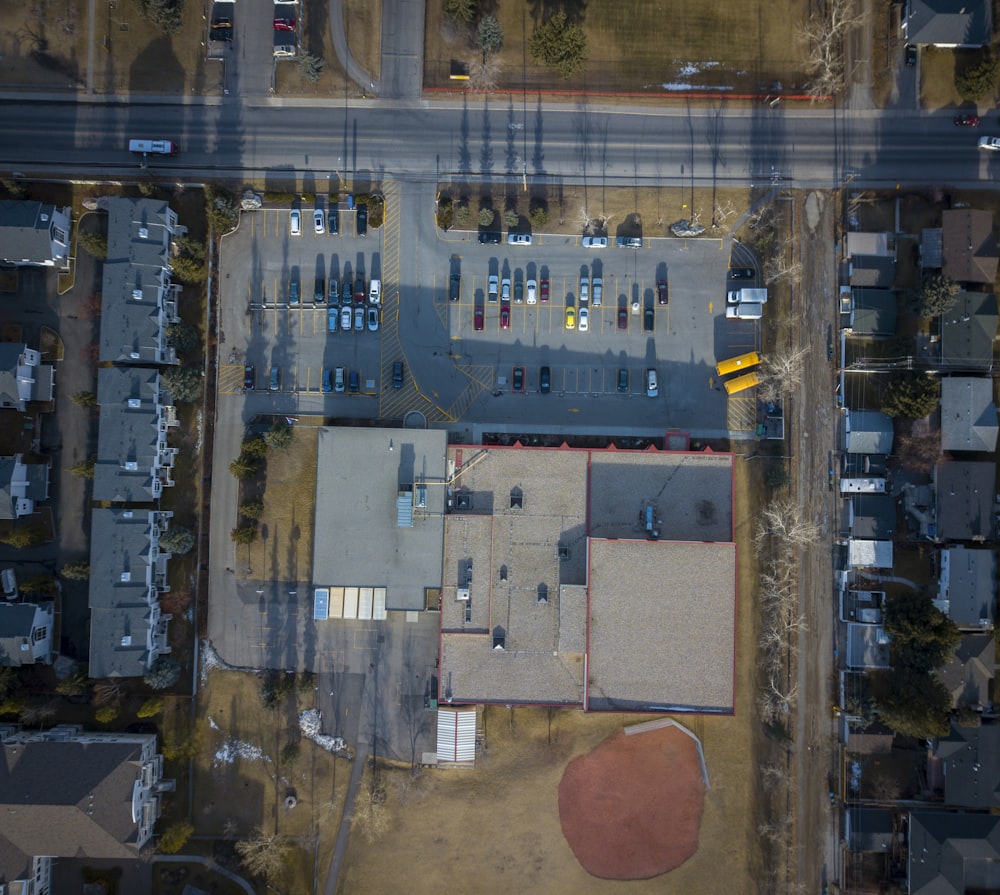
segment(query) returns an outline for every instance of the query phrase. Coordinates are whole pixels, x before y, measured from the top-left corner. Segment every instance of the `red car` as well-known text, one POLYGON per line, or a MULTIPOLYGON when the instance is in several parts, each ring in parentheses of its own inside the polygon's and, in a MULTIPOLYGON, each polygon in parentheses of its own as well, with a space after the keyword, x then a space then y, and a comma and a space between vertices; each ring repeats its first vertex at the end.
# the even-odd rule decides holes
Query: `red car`
POLYGON ((617 322, 617 326, 619 330, 626 330, 628 323, 628 311, 626 307, 621 307, 618 309, 617 322))
POLYGON ((484 330, 484 309, 480 306, 476 306, 474 313, 474 330, 478 332, 484 330))
POLYGON ((296 20, 290 17, 274 18, 274 30, 283 31, 294 31, 296 27, 296 20))
POLYGON ((508 306, 502 306, 500 314, 500 327, 505 330, 510 328, 510 310, 508 306))
POLYGON ((540 282, 540 302, 549 302, 549 279, 542 279, 540 282))
POLYGON ((960 126, 967 126, 976 127, 980 125, 980 116, 973 114, 961 114, 955 116, 954 121, 955 125, 960 126))
POLYGON ((668 304, 668 285, 666 280, 659 280, 657 283, 658 304, 664 305, 668 304))

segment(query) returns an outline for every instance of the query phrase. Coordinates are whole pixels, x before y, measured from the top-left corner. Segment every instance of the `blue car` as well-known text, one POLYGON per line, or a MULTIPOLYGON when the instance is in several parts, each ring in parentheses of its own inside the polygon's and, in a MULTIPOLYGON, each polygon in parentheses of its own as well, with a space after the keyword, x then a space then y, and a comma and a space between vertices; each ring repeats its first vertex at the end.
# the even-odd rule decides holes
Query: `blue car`
POLYGON ((339 307, 335 306, 330 306, 328 309, 328 332, 333 333, 337 332, 338 328, 340 311, 339 307))

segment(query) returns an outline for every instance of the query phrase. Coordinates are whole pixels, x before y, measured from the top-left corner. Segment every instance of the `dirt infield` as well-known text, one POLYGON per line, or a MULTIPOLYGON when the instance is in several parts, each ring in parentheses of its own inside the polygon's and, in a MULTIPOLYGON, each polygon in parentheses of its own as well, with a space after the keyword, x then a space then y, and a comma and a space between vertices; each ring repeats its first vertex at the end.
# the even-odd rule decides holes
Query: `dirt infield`
POLYGON ((705 789, 696 743, 677 728, 663 728, 628 736, 622 730, 589 753, 574 759, 567 767, 558 789, 559 816, 563 832, 576 858, 589 873, 604 879, 629 880, 654 878, 681 865, 697 850, 705 789))

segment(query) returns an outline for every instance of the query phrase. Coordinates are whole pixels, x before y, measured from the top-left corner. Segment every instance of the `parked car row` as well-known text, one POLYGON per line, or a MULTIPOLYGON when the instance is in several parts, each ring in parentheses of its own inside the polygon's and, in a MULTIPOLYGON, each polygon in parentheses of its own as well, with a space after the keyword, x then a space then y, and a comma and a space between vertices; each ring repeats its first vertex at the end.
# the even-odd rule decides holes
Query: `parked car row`
MULTIPOLYGON (((489 275, 487 279, 487 303, 506 303, 535 305, 539 300, 543 303, 550 301, 550 281, 547 277, 539 280, 532 278, 522 281, 519 276, 513 279, 506 276, 501 279, 498 275, 489 275)), ((594 307, 601 307, 603 300, 603 277, 591 277, 587 274, 582 274, 579 281, 578 300, 579 305, 589 304, 594 307)), ((666 278, 659 278, 656 283, 656 291, 658 303, 665 306, 669 301, 669 290, 666 278)), ((458 301, 460 296, 460 275, 452 274, 450 283, 449 296, 450 301, 458 301)), ((638 306, 633 310, 638 314, 638 306)))
MULTIPOLYGON (((341 393, 356 394, 360 392, 360 373, 356 371, 348 371, 343 365, 333 368, 323 368, 321 379, 321 392, 326 393, 341 393)), ((267 391, 280 391, 282 384, 282 372, 280 366, 272 365, 269 369, 269 374, 267 391)), ((400 388, 404 385, 405 367, 402 361, 395 361, 392 368, 392 388, 400 388)), ((254 365, 245 365, 243 390, 247 392, 256 390, 256 378, 254 365)))
POLYGON ((351 331, 360 332, 367 328, 371 332, 377 332, 380 325, 380 307, 376 305, 356 305, 346 304, 342 306, 331 303, 328 309, 328 317, 327 332, 332 333, 340 331, 347 332, 351 331))
MULTIPOLYGON (((315 208, 312 213, 313 225, 314 234, 321 235, 327 232, 331 235, 339 235, 339 206, 331 205, 327 211, 322 208, 315 208)), ((289 234, 294 237, 302 235, 302 210, 294 208, 289 211, 289 234)), ((367 236, 367 206, 359 205, 356 209, 356 231, 358 236, 367 236)))
MULTIPOLYGON (((525 366, 516 365, 512 367, 511 380, 511 391, 515 394, 527 394, 525 366)), ((648 397, 658 397, 658 374, 656 368, 647 368, 645 372, 645 392, 648 397)), ((549 394, 551 390, 551 369, 547 364, 539 367, 538 390, 540 394, 549 394)), ((629 393, 629 369, 619 367, 616 379, 618 393, 629 393)))
MULTIPOLYGON (((581 246, 588 248, 606 248, 609 244, 609 237, 605 235, 584 235, 581 239, 581 246)), ((509 232, 507 239, 508 245, 517 246, 529 246, 533 244, 533 235, 529 233, 509 232)), ((618 236, 615 240, 616 247, 637 249, 643 246, 642 236, 618 236)), ((484 230, 479 233, 479 243, 483 245, 498 245, 501 240, 501 232, 492 230, 484 230)))

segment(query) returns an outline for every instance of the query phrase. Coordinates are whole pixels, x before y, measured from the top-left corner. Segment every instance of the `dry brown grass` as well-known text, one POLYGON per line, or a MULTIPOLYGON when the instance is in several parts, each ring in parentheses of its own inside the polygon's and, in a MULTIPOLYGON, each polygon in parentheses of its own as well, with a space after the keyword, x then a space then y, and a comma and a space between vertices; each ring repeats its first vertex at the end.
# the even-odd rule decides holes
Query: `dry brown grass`
POLYGON ((264 576, 270 580, 292 581, 309 580, 311 573, 317 454, 318 449, 316 428, 296 427, 293 443, 287 450, 269 450, 266 463, 266 482, 263 496, 265 511, 259 525, 260 538, 248 548, 236 547, 237 569, 242 574, 248 566, 257 577, 264 576), (244 567, 242 560, 245 555, 249 560, 244 567))
MULTIPOLYGON (((968 104, 960 97, 955 85, 956 74, 968 67, 977 64, 984 58, 984 50, 955 50, 926 47, 921 49, 920 72, 920 99, 922 108, 931 111, 968 104)), ((980 106, 989 107, 994 104, 995 97, 987 97, 980 101, 980 106)))
POLYGON ((88 23, 86 5, 70 0, 39 0, 32 4, 6 3, 0 5, 0 83, 7 85, 25 85, 58 88, 74 87, 86 82, 88 23))
POLYGON ((277 833, 297 843, 286 862, 287 874, 280 891, 311 892, 315 854, 310 842, 318 835, 318 865, 325 876, 337 834, 352 766, 298 736, 297 713, 314 705, 313 690, 292 694, 274 710, 265 709, 259 696, 261 680, 252 674, 213 670, 201 694, 195 723, 203 744, 194 761, 194 804, 192 814, 197 835, 222 837, 248 837, 257 826, 267 834, 277 833), (237 758, 227 763, 215 758, 226 743, 243 743, 259 749, 266 759, 237 758), (283 747, 298 740, 299 756, 291 766, 278 764, 283 747), (294 792, 298 802, 292 810, 285 810, 283 802, 287 793, 294 792))
MULTIPOLYGON (((681 83, 725 93, 768 93, 776 80, 792 90, 804 80, 796 31, 805 18, 806 6, 787 0, 736 4, 715 0, 682 0, 669 6, 652 3, 621 3, 616 0, 595 0, 587 5, 581 24, 587 38, 587 67, 583 73, 566 80, 534 63, 526 48, 535 24, 529 4, 499 3, 490 10, 498 19, 504 32, 499 89, 541 89, 662 93, 662 84, 681 83), (688 66, 699 70, 693 77, 684 74, 688 66)), ((458 29, 444 16, 440 2, 426 5, 424 86, 445 88, 457 84, 448 78, 451 59, 474 61, 473 29, 458 29)))

